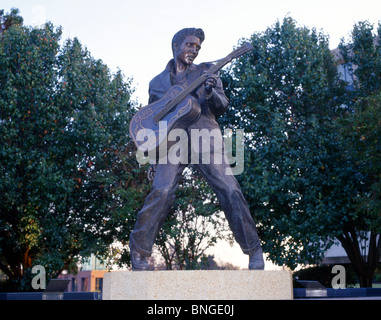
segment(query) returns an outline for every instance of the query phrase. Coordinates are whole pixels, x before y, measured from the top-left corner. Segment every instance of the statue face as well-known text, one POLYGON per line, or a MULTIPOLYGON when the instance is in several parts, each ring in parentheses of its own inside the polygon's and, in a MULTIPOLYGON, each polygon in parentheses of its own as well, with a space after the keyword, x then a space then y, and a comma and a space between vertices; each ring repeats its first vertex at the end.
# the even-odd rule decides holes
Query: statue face
POLYGON ((174 57, 177 61, 182 63, 183 64, 188 66, 191 65, 198 55, 198 53, 201 48, 201 42, 199 38, 195 36, 191 35, 189 35, 184 39, 183 43, 179 46, 175 43, 175 50, 174 57))

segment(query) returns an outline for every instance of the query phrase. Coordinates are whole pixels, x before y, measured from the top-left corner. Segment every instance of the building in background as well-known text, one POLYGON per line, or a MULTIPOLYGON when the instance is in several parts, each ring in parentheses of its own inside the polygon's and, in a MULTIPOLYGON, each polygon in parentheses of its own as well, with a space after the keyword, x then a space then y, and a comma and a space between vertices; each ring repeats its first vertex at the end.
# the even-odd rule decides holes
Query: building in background
POLYGON ((71 274, 63 273, 57 279, 67 279, 71 280, 67 288, 67 292, 103 292, 103 275, 108 271, 101 261, 93 255, 79 267, 80 271, 75 275, 71 274))

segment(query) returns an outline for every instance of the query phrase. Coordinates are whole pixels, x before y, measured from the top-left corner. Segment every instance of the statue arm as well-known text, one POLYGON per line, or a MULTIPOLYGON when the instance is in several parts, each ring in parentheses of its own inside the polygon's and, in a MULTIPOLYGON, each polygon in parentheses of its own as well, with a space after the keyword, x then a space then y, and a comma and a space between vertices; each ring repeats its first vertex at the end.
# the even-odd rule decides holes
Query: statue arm
POLYGON ((210 94, 206 94, 206 100, 211 111, 216 115, 220 115, 226 112, 227 108, 228 108, 229 102, 228 98, 226 97, 223 89, 222 82, 220 78, 218 78, 217 81, 216 85, 212 90, 210 94))

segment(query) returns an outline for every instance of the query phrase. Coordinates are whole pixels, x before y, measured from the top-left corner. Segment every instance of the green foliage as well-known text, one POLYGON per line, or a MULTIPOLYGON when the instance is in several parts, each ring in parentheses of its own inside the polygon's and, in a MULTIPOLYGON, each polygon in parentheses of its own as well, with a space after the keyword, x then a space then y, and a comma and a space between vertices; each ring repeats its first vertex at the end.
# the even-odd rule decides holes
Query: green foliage
POLYGON ((346 112, 336 120, 334 128, 338 133, 342 148, 342 155, 346 160, 347 166, 353 168, 357 183, 355 192, 351 194, 354 204, 351 208, 351 219, 344 225, 342 234, 338 237, 352 262, 353 267, 359 278, 360 286, 372 286, 372 278, 381 256, 381 213, 380 164, 381 146, 379 140, 380 135, 381 77, 381 25, 378 26, 377 34, 373 34, 373 27, 367 20, 354 25, 350 41, 346 44, 343 40, 340 46, 340 52, 343 58, 343 62, 353 74, 353 90, 347 91, 344 97, 345 108, 346 112), (362 252, 363 241, 368 241, 366 258, 362 252))
POLYGON ((264 249, 275 263, 293 268, 300 262, 318 263, 327 248, 337 239, 341 242, 353 264, 362 285, 368 285, 380 256, 380 213, 379 165, 380 161, 379 126, 380 52, 379 40, 372 33, 372 28, 368 22, 355 25, 350 44, 341 43, 342 64, 354 72, 354 87, 338 79, 336 64, 328 47, 328 40, 323 34, 297 26, 291 18, 286 18, 264 32, 253 35, 250 40, 255 49, 252 53, 241 58, 233 64, 232 68, 224 73, 224 81, 231 104, 230 112, 221 119, 224 124, 246 129, 245 171, 239 178, 253 215, 257 222, 264 249), (370 235, 368 261, 363 260, 361 243, 368 237, 368 231, 370 235))
POLYGON ((41 28, 32 28, 14 25, 5 30, 0 39, 0 135, 2 140, 0 146, 0 268, 12 279, 19 281, 29 272, 32 265, 45 265, 49 279, 57 275, 80 255, 85 256, 91 253, 106 255, 110 244, 117 239, 125 241, 133 225, 136 208, 141 205, 147 186, 143 183, 144 173, 135 160, 132 142, 127 134, 129 122, 134 110, 130 100, 131 89, 130 80, 126 82, 120 70, 114 74, 99 60, 95 60, 77 39, 68 40, 60 47, 61 30, 49 23, 41 28))
POLYGON ((259 226, 259 231, 265 251, 269 252, 271 261, 281 265, 285 264, 292 267, 303 261, 316 261, 326 248, 326 243, 320 242, 332 234, 332 226, 337 224, 338 216, 344 215, 346 203, 333 192, 337 185, 337 181, 349 177, 342 177, 339 169, 335 164, 339 152, 333 134, 329 132, 330 120, 329 116, 333 112, 335 92, 337 80, 333 58, 328 47, 327 37, 313 30, 297 27, 295 22, 290 18, 285 18, 282 24, 278 23, 261 34, 254 34, 250 40, 255 49, 252 53, 239 59, 225 76, 224 80, 230 90, 229 95, 231 102, 230 114, 221 119, 227 126, 233 118, 235 127, 244 128, 246 133, 245 171, 239 178, 252 213, 259 226))
POLYGON ((12 8, 10 13, 8 14, 4 14, 4 10, 0 10, 0 36, 6 30, 10 28, 13 25, 22 25, 23 23, 23 19, 19 14, 19 10, 15 8, 12 8))
POLYGON ((367 20, 354 25, 350 40, 347 43, 343 38, 339 47, 341 56, 343 57, 343 62, 354 76, 354 82, 355 91, 352 92, 353 96, 349 96, 349 100, 348 103, 352 104, 356 99, 358 97, 370 95, 381 89, 381 44, 380 40, 381 32, 381 23, 378 27, 377 34, 373 34, 373 26, 367 20))
POLYGON ((380 135, 381 121, 381 91, 363 98, 359 98, 353 106, 354 112, 349 113, 336 121, 337 129, 341 136, 344 147, 343 150, 347 157, 356 168, 358 177, 361 181, 361 185, 355 197, 357 206, 356 211, 359 229, 380 233, 381 229, 381 147, 380 135))

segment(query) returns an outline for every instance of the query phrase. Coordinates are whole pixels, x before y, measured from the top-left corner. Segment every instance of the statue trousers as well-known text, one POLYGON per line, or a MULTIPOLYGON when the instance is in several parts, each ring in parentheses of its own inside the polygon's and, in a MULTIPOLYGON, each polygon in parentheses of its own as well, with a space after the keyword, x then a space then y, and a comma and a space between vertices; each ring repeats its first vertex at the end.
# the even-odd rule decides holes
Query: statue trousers
MULTIPOLYGON (((184 169, 188 165, 182 164, 169 164, 157 164, 155 179, 150 193, 147 197, 143 207, 138 214, 136 223, 134 229, 130 235, 130 248, 147 257, 151 255, 153 245, 157 236, 174 201, 176 191, 184 169)), ((200 172, 209 184, 215 193, 235 238, 235 239, 245 254, 251 254, 260 244, 255 223, 251 215, 246 201, 243 195, 239 184, 234 176, 226 174, 227 170, 231 170, 229 165, 224 160, 222 164, 215 164, 211 158, 210 164, 193 164, 200 172)))

